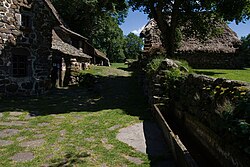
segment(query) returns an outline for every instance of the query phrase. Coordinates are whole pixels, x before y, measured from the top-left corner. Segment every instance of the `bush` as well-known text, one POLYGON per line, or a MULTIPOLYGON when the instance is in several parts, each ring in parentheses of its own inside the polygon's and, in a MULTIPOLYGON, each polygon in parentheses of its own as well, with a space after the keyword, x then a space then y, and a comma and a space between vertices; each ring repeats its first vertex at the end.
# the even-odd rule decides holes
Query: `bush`
POLYGON ((158 69, 159 68, 161 64, 164 59, 164 57, 162 56, 156 56, 155 58, 149 59, 146 65, 145 69, 144 69, 148 77, 152 77, 158 69))
POLYGON ((94 85, 97 81, 97 77, 95 75, 88 73, 80 73, 79 76, 79 85, 85 87, 90 88, 88 87, 93 87, 94 85))

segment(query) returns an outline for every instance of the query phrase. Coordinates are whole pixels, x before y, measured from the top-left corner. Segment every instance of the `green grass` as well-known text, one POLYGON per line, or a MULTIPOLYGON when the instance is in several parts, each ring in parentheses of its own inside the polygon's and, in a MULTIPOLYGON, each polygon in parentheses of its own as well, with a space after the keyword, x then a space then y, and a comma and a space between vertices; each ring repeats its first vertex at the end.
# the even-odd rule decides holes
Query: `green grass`
POLYGON ((124 68, 125 69, 129 66, 127 64, 121 63, 113 63, 112 62, 111 67, 119 69, 120 68, 124 68))
POLYGON ((232 80, 237 80, 241 81, 250 82, 250 68, 248 68, 244 69, 231 70, 223 69, 196 69, 193 71, 199 74, 202 74, 216 78, 224 78, 232 80))
POLYGON ((102 76, 106 76, 104 77, 111 76, 123 76, 127 77, 131 76, 131 73, 128 72, 123 70, 123 69, 127 69, 129 67, 123 63, 112 63, 112 66, 111 67, 99 66, 90 66, 90 68, 91 69, 82 71, 80 72, 84 74, 89 73, 95 75, 102 76))
POLYGON ((130 156, 139 158, 145 162, 139 166, 151 166, 147 155, 136 151, 128 145, 121 142, 116 139, 119 129, 140 122, 144 119, 150 119, 145 113, 148 108, 147 103, 137 84, 137 80, 132 77, 130 73, 116 68, 124 68, 123 64, 115 64, 115 67, 100 67, 94 66, 86 72, 101 76, 98 81, 97 90, 88 90, 84 88, 75 88, 55 90, 46 95, 38 97, 7 99, 1 99, 0 106, 0 112, 4 114, 0 118, 0 123, 5 122, 10 122, 10 112, 15 111, 19 111, 23 115, 17 116, 18 120, 28 122, 23 126, 0 126, 0 130, 10 128, 15 129, 19 129, 20 133, 10 137, 0 138, 2 140, 10 140, 15 142, 8 146, 0 146, 0 166, 40 166, 46 164, 53 166, 61 166, 65 164, 69 166, 103 166, 103 165, 115 167, 124 166, 138 166, 128 161, 124 156, 130 156), (37 139, 39 134, 46 135, 42 137, 45 141, 41 147, 30 148, 21 147, 19 139, 24 136, 23 142, 37 139), (19 152, 33 152, 35 157, 32 161, 24 162, 14 162, 9 158, 19 152), (109 128, 119 124, 119 128, 112 131, 109 128), (30 113, 38 115, 30 118, 27 117, 30 113), (46 126, 40 126, 41 123, 46 123, 46 126))

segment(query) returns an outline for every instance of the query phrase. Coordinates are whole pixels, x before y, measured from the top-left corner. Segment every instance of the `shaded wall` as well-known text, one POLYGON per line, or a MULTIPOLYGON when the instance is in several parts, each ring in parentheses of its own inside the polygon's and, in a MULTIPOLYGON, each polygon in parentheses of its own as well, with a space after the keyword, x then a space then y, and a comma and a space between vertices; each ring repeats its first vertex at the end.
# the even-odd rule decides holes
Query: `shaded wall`
POLYGON ((32 7, 26 0, 11 1, 7 0, 4 0, 0 2, 1 5, 0 12, 5 13, 0 16, 0 58, 2 63, 0 69, 0 91, 1 93, 10 95, 14 94, 27 95, 44 93, 49 89, 51 85, 49 76, 51 68, 51 49, 52 25, 54 24, 53 17, 49 10, 42 0, 37 0, 32 3, 32 7), (24 49, 29 52, 27 62, 27 76, 23 77, 13 77, 12 68, 13 70, 12 57, 12 52, 15 48, 24 49), (21 26, 21 15, 24 11, 24 10, 28 12, 29 17, 31 18, 30 24, 30 29, 23 30, 21 26))

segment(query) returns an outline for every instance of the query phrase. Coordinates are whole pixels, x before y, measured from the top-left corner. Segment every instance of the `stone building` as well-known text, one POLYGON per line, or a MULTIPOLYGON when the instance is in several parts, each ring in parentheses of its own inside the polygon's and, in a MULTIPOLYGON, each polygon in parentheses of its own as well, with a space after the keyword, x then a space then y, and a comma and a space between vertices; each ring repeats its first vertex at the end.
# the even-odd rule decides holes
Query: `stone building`
MULTIPOLYGON (((53 52, 52 63, 52 74, 51 72, 52 86, 55 87, 60 87, 77 84, 78 82, 78 73, 82 70, 86 69, 87 65, 86 64, 90 63, 92 57, 82 52, 82 50, 75 47, 68 43, 64 42, 62 38, 61 38, 58 32, 59 31, 54 29, 52 32, 53 36, 52 37, 52 48, 53 52)), ((66 39, 68 40, 72 39, 70 37, 71 33, 67 35, 66 33, 63 33, 63 38, 69 37, 66 39)))
POLYGON ((91 62, 92 64, 97 65, 110 66, 110 62, 109 59, 108 59, 106 54, 95 48, 87 41, 84 41, 83 46, 82 44, 82 48, 83 52, 91 56, 92 57, 91 62))
POLYGON ((60 24, 51 11, 49 0, 1 0, 0 3, 0 94, 16 94, 27 95, 44 93, 50 88, 51 84, 49 76, 50 76, 52 52, 51 53, 52 30, 54 26, 60 24))
MULTIPOLYGON (((195 68, 238 68, 240 65, 240 63, 236 53, 241 43, 237 36, 235 32, 234 32, 225 24, 222 23, 217 25, 223 30, 222 34, 216 36, 211 39, 206 40, 202 41, 194 37, 184 37, 180 43, 180 47, 176 50, 175 54, 175 58, 179 59, 183 59, 189 62, 190 65, 195 68)), ((164 51, 161 40, 161 33, 155 20, 151 19, 144 28, 140 34, 141 37, 144 38, 144 55, 148 56, 151 53, 155 51, 164 51)))
POLYGON ((106 54, 97 49, 93 50, 95 51, 94 58, 94 64, 97 64, 103 66, 110 66, 110 64, 109 59, 108 59, 106 54))
MULTIPOLYGON (((72 31, 66 27, 50 0, 1 0, 0 3, 0 94, 12 95, 16 94, 23 95, 32 95, 45 93, 52 87, 58 87, 77 83, 77 78, 76 73, 85 68, 90 62, 97 63, 96 59, 99 55, 94 47, 88 43, 86 38, 72 31)), ((101 56, 101 58, 108 61, 106 57, 101 56)))

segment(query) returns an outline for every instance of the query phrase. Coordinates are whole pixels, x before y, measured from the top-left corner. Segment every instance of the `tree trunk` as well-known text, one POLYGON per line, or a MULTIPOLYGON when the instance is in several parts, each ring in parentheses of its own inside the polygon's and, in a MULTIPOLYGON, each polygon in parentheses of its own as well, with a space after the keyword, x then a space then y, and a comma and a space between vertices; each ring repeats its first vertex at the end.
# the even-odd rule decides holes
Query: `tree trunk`
POLYGON ((170 57, 173 57, 174 56, 176 40, 176 31, 178 24, 178 18, 179 8, 181 3, 180 1, 182 0, 176 0, 174 1, 173 10, 171 16, 170 34, 169 41, 169 46, 168 46, 169 48, 167 52, 170 57))
POLYGON ((157 1, 159 2, 155 8, 154 3, 151 3, 150 9, 152 13, 153 17, 157 23, 159 30, 160 28, 161 33, 162 43, 167 52, 167 56, 172 57, 173 57, 175 49, 176 35, 176 30, 178 23, 178 15, 179 9, 181 2, 181 0, 175 0, 174 2, 173 9, 171 13, 171 20, 169 24, 168 22, 169 20, 166 15, 162 12, 164 7, 164 2, 161 0, 157 1))

